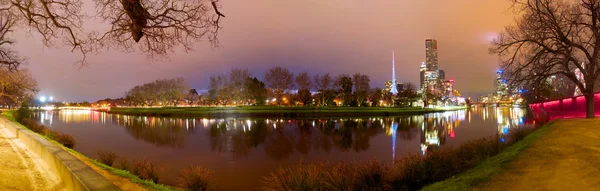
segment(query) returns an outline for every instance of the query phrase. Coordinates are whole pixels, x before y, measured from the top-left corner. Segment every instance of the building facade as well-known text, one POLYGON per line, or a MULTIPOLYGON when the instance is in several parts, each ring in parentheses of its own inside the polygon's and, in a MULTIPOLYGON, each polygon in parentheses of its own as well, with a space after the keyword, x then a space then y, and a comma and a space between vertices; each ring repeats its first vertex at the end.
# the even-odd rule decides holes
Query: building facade
POLYGON ((425 62, 423 62, 421 63, 420 72, 420 89, 423 89, 424 87, 425 77, 425 73, 427 69, 426 66, 425 62))
POLYGON ((433 39, 426 39, 426 67, 428 71, 434 71, 438 70, 438 58, 437 41, 433 39))
POLYGON ((496 87, 496 93, 497 99, 501 99, 509 94, 508 89, 508 87, 507 83, 505 79, 503 79, 503 70, 497 70, 496 87))

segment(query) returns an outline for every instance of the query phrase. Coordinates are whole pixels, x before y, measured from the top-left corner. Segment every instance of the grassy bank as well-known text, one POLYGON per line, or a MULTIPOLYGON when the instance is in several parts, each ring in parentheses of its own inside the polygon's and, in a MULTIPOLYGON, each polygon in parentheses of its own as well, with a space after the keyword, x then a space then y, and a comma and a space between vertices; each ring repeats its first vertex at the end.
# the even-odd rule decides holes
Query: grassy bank
POLYGON ((445 190, 472 190, 474 186, 486 181, 495 175, 501 172, 507 163, 508 163, 515 159, 520 153, 524 149, 543 136, 554 123, 554 121, 547 124, 528 135, 522 140, 517 142, 497 155, 482 162, 475 167, 466 171, 455 177, 424 187, 422 190, 430 191, 445 190))
POLYGON ((436 112, 465 109, 466 107, 447 108, 441 109, 407 108, 364 107, 289 107, 267 106, 244 106, 242 107, 173 107, 151 108, 122 108, 114 107, 110 109, 109 113, 132 115, 157 116, 182 117, 281 117, 285 118, 308 117, 357 117, 380 116, 415 115, 436 112))
POLYGON ((511 162, 504 165, 502 171, 493 176, 488 180, 477 185, 475 189, 484 190, 598 190, 600 187, 600 180, 597 175, 600 174, 600 143, 600 119, 564 119, 556 122, 548 128, 544 135, 540 137, 517 155, 511 162))
MULTIPOLYGON (((151 190, 166 191, 174 191, 179 189, 169 186, 161 184, 158 184, 150 180, 143 180, 128 171, 119 169, 103 164, 80 153, 70 148, 65 147, 64 145, 54 140, 53 137, 50 137, 45 134, 41 134, 25 126, 17 121, 15 117, 15 111, 3 111, 2 116, 27 130, 37 133, 41 136, 68 151, 73 155, 81 160, 97 171, 101 170, 106 171, 104 172, 98 172, 102 175, 106 177, 106 172, 108 173, 125 179, 132 183, 140 185, 140 186, 151 190)), ((115 182, 116 185, 122 188, 129 188, 132 190, 138 190, 133 186, 120 184, 115 182)), ((114 178, 107 177, 110 180, 115 181, 114 178)), ((123 189, 125 190, 130 190, 128 189, 123 189)))

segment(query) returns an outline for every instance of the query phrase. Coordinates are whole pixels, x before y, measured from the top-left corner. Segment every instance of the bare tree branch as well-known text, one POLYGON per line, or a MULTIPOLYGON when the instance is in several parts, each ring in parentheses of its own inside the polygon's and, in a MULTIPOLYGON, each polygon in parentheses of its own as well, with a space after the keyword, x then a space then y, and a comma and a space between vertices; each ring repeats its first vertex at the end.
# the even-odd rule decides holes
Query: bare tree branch
POLYGON ((15 23, 14 17, 10 15, 5 11, 0 11, 0 69, 3 69, 5 67, 10 71, 15 71, 19 65, 25 62, 25 59, 19 56, 17 53, 7 46, 13 45, 15 42, 8 37, 9 33, 13 33, 12 28, 14 27, 15 23))
POLYGON ((104 21, 111 25, 111 29, 105 33, 92 35, 92 37, 97 44, 97 48, 115 48, 126 51, 134 51, 134 47, 137 43, 137 49, 154 59, 159 59, 166 56, 177 47, 182 46, 185 52, 193 49, 193 44, 205 38, 214 45, 218 45, 217 35, 221 28, 219 25, 220 18, 225 16, 219 11, 216 1, 211 2, 212 8, 202 0, 148 0, 144 1, 138 0, 94 0, 99 17, 104 21))
POLYGON ((593 114, 593 94, 596 90, 596 82, 600 74, 600 30, 597 25, 600 20, 600 0, 579 0, 578 2, 555 0, 512 0, 514 9, 521 15, 514 26, 506 27, 504 32, 492 42, 490 52, 501 56, 501 66, 505 71, 505 75, 511 87, 520 87, 525 86, 534 88, 544 84, 549 77, 564 77, 581 89, 588 100, 588 117, 593 114), (585 82, 580 81, 575 74, 576 69, 582 72, 585 82))

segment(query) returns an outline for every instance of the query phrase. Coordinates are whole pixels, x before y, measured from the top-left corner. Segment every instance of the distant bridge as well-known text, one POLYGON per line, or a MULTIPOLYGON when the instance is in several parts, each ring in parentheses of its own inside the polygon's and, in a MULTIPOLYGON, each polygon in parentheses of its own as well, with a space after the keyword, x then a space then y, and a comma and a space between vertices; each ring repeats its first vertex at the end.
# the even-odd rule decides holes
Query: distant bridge
POLYGON ((70 106, 66 106, 64 107, 60 107, 56 109, 63 110, 92 110, 92 108, 90 107, 86 107, 70 106))
POLYGON ((516 103, 513 101, 508 101, 508 100, 506 101, 489 102, 473 102, 472 105, 491 106, 512 106, 516 103))

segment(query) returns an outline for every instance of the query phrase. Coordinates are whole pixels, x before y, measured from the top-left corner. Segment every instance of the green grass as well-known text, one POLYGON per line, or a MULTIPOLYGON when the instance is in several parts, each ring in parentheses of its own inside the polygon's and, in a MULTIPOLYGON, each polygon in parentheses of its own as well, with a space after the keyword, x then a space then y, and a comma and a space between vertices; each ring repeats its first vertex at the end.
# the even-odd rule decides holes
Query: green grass
POLYGON ((504 165, 516 158, 520 152, 547 132, 548 128, 555 122, 552 121, 527 136, 522 140, 517 142, 506 149, 499 154, 484 161, 473 168, 455 177, 447 179, 447 180, 435 183, 425 187, 421 190, 427 191, 450 190, 472 190, 473 186, 488 180, 493 176, 499 173, 503 170, 504 165))
MULTIPOLYGON (((157 184, 150 180, 143 180, 136 176, 132 174, 128 171, 115 168, 108 166, 86 156, 72 149, 68 148, 44 135, 38 134, 46 139, 51 142, 61 147, 69 152, 74 155, 78 155, 83 157, 88 160, 95 165, 115 175, 125 178, 129 179, 133 183, 139 184, 147 188, 152 190, 163 191, 175 191, 180 189, 161 184, 157 184)), ((2 112, 2 115, 12 122, 29 131, 34 132, 29 129, 16 121, 14 114, 15 110, 11 111, 6 111, 2 112)))

